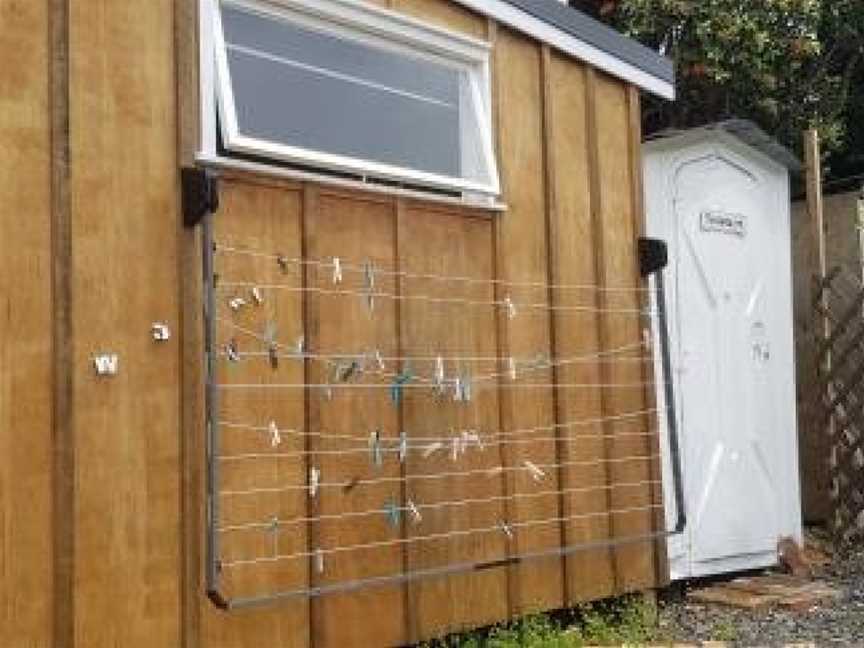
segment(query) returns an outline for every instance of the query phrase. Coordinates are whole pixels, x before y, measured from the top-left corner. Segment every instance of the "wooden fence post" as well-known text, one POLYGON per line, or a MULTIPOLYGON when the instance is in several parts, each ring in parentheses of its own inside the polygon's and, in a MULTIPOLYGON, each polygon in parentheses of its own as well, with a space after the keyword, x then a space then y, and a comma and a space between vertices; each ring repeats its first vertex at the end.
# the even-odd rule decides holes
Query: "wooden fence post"
MULTIPOLYGON (((813 348, 817 351, 814 359, 816 372, 826 377, 825 393, 816 394, 816 402, 823 400, 827 403, 831 402, 833 397, 830 377, 832 366, 831 348, 827 348, 831 335, 831 326, 829 316, 829 293, 825 285, 827 273, 827 255, 825 238, 820 141, 819 134, 815 128, 804 132, 804 145, 806 172, 806 191, 807 205, 811 228, 811 268, 813 275, 814 295, 819 301, 813 304, 813 312, 820 313, 814 332, 813 348), (819 360, 819 350, 824 344, 826 348, 821 364, 819 360)), ((831 469, 836 463, 835 420, 832 412, 824 428, 821 415, 815 417, 811 433, 816 434, 827 433, 830 445, 829 458, 831 469)), ((836 484, 832 484, 832 500, 837 491, 836 484)), ((832 509, 836 510, 837 501, 833 501, 832 509)), ((817 384, 821 384, 821 380, 816 380, 817 384)), ((824 447, 822 443, 816 447, 824 447)))

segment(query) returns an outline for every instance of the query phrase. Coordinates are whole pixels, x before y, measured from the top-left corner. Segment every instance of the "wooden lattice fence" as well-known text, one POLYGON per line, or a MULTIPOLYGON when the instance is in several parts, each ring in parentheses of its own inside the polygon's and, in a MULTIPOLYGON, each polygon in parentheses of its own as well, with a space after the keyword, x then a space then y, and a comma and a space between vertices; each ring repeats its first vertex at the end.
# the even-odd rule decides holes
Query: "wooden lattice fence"
POLYGON ((847 541, 864 533, 864 288, 860 275, 842 267, 836 267, 815 285, 814 313, 818 324, 813 328, 818 332, 814 341, 817 379, 813 395, 814 431, 829 436, 832 513, 830 522, 835 534, 839 539, 847 541))

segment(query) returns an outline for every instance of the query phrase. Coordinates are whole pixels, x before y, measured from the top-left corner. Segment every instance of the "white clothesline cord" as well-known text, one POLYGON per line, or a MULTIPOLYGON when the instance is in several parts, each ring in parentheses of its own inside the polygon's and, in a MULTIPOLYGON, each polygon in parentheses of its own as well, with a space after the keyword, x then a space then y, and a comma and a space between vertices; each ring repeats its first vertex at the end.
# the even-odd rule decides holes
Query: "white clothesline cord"
MULTIPOLYGON (((597 434, 593 435, 584 434, 526 439, 510 439, 491 443, 480 434, 479 439, 483 446, 480 451, 485 451, 487 446, 495 447, 504 446, 521 446, 545 443, 553 443, 557 441, 569 441, 595 439, 652 438, 656 436, 656 431, 645 432, 597 434)), ((223 463, 267 459, 283 459, 316 456, 343 456, 365 454, 370 454, 368 445, 350 449, 334 450, 309 450, 292 452, 252 453, 229 455, 221 455, 216 458, 223 463)), ((409 443, 405 449, 410 452, 426 452, 432 450, 432 454, 442 453, 447 455, 454 440, 461 441, 460 436, 456 435, 448 438, 443 437, 437 442, 440 447, 435 447, 435 443, 417 444, 409 443)), ((401 452, 398 439, 388 439, 396 445, 389 448, 381 448, 381 452, 387 454, 397 454, 401 452)))
MULTIPOLYGON (((375 267, 374 272, 376 276, 464 283, 493 285, 542 289, 631 293, 649 292, 648 288, 639 286, 629 287, 602 286, 595 284, 553 284, 531 281, 512 281, 501 279, 486 279, 475 277, 389 270, 375 267)), ((333 259, 323 260, 288 258, 279 254, 238 248, 216 243, 214 247, 215 251, 225 253, 268 259, 283 264, 288 264, 301 267, 307 265, 332 270, 335 266, 333 259)), ((339 267, 344 270, 365 273, 367 268, 363 264, 343 262, 340 257, 339 267)))
MULTIPOLYGON (((478 363, 483 362, 496 363, 502 366, 515 364, 515 374, 520 374, 576 364, 598 364, 628 361, 641 364, 654 360, 649 356, 638 356, 631 358, 622 358, 618 356, 648 348, 644 342, 635 343, 608 350, 562 358, 552 358, 540 354, 523 358, 492 356, 384 356, 375 350, 364 353, 322 354, 298 350, 225 318, 216 316, 216 321, 277 350, 282 349, 288 352, 276 355, 281 358, 324 361, 333 364, 337 361, 350 361, 367 362, 372 360, 384 362, 401 362, 408 365, 414 362, 478 363)), ((232 352, 239 358, 247 356, 272 358, 273 354, 269 351, 252 351, 244 352, 236 349, 232 352)), ((508 366, 507 370, 479 376, 473 381, 484 381, 511 375, 514 371, 508 366)), ((373 373, 394 377, 399 374, 377 370, 373 373)), ((228 351, 216 351, 219 356, 228 357, 228 351)), ((431 382, 432 379, 419 377, 415 379, 431 382)))
MULTIPOLYGON (((649 356, 643 356, 623 358, 605 358, 600 354, 595 354, 588 357, 550 362, 536 357, 512 358, 519 364, 536 363, 537 366, 524 366, 518 369, 519 372, 534 371, 568 364, 591 363, 603 364, 628 363, 638 364, 654 360, 649 356)), ((358 353, 328 354, 300 353, 290 352, 275 354, 279 359, 310 360, 316 360, 331 363, 338 361, 357 360, 368 359, 368 354, 358 353)), ((444 362, 453 363, 459 362, 484 363, 502 362, 506 363, 511 358, 459 356, 440 356, 444 362)), ((385 362, 395 362, 401 360, 411 363, 415 361, 419 363, 435 362, 438 358, 425 356, 409 356, 399 357, 381 356, 385 362)), ((266 358, 274 355, 264 351, 239 351, 235 354, 240 358, 266 358)), ((227 356, 225 352, 219 352, 219 356, 227 356)), ((640 344, 632 348, 642 348, 640 344)), ((506 371, 501 373, 506 376, 506 371)))
MULTIPOLYGON (((588 427, 610 423, 619 423, 625 421, 632 421, 666 411, 667 408, 650 408, 618 414, 591 418, 501 432, 484 436, 484 442, 488 443, 493 441, 536 433, 583 427, 588 427)), ((294 428, 283 428, 276 426, 280 435, 292 435, 302 437, 315 437, 327 440, 343 440, 354 441, 358 443, 368 443, 369 435, 354 435, 333 433, 317 431, 305 431, 294 428)), ((243 430, 255 433, 269 433, 272 429, 269 424, 261 425, 224 421, 218 421, 217 425, 224 428, 243 430)), ((453 436, 444 436, 412 436, 411 441, 438 442, 449 441, 453 436)), ((393 436, 393 440, 398 440, 398 436, 393 436)), ((389 438, 382 434, 383 439, 389 438)))
POLYGON ((663 505, 645 506, 557 517, 540 520, 530 520, 522 522, 503 523, 490 527, 483 527, 376 542, 308 551, 291 554, 277 554, 273 556, 232 560, 220 562, 223 568, 232 568, 267 563, 271 563, 325 556, 342 553, 407 545, 423 542, 456 538, 489 533, 501 533, 509 535, 514 530, 563 523, 577 520, 656 511, 664 509, 663 505))
MULTIPOLYGON (((639 342, 612 349, 579 355, 562 359, 554 359, 540 353, 529 356, 486 356, 456 355, 444 353, 440 355, 380 355, 380 359, 386 362, 433 363, 439 360, 449 363, 471 362, 475 363, 508 363, 511 359, 521 364, 544 362, 549 366, 555 366, 566 363, 589 362, 634 351, 643 350, 648 348, 644 342, 639 342)), ((369 359, 380 351, 373 349, 363 352, 354 351, 321 353, 305 350, 301 352, 292 351, 289 345, 275 341, 275 345, 279 348, 288 350, 283 354, 279 354, 280 358, 306 359, 328 361, 369 359)), ((272 341, 265 336, 222 317, 216 317, 217 322, 223 323, 240 332, 268 344, 272 341)), ((268 351, 238 351, 238 356, 269 356, 268 351)), ((634 361, 652 360, 651 356, 637 356, 630 359, 634 361)))
POLYGON ((424 504, 414 502, 414 506, 396 506, 386 510, 380 507, 372 510, 294 518, 287 520, 274 517, 267 520, 224 526, 217 529, 221 533, 228 533, 252 530, 265 530, 270 531, 296 525, 370 517, 377 517, 388 511, 397 511, 401 513, 412 513, 416 511, 437 510, 449 508, 458 508, 482 504, 530 499, 539 499, 556 496, 607 491, 611 490, 661 486, 662 480, 645 480, 643 481, 553 490, 531 493, 520 493, 484 498, 476 498, 448 501, 442 501, 424 504))
MULTIPOLYGON (((264 390, 287 389, 321 389, 344 390, 357 389, 361 390, 386 389, 392 389, 392 383, 222 383, 214 386, 219 390, 237 390, 260 389, 264 390)), ((655 387, 659 384, 650 380, 629 383, 508 383, 492 386, 491 389, 518 389, 522 388, 543 389, 640 389, 655 387)), ((399 386, 403 390, 421 389, 429 391, 430 385, 425 382, 421 384, 409 383, 399 386)))
MULTIPOLYGON (((543 311, 578 312, 594 314, 609 314, 649 316, 655 313, 651 309, 631 308, 599 308, 595 306, 579 305, 551 305, 544 303, 521 303, 508 298, 501 300, 476 300, 464 298, 444 297, 436 297, 429 295, 405 295, 372 290, 372 291, 310 287, 237 281, 220 281, 214 289, 218 292, 234 291, 241 289, 268 291, 277 291, 301 294, 308 293, 331 296, 349 296, 367 299, 382 299, 396 301, 412 301, 437 304, 469 306, 483 306, 507 309, 543 311)), ((514 314, 510 318, 518 316, 514 314)))
MULTIPOLYGON (((371 479, 348 480, 341 482, 322 482, 317 484, 317 490, 333 488, 348 489, 373 485, 392 483, 407 483, 417 481, 435 481, 444 479, 485 475, 489 477, 499 476, 504 473, 523 472, 528 469, 524 466, 500 466, 466 471, 430 473, 423 473, 401 477, 387 477, 371 479)), ((588 466, 595 467, 599 465, 629 463, 640 461, 653 461, 661 457, 658 455, 639 455, 630 457, 607 459, 598 459, 591 461, 581 461, 546 464, 533 464, 542 471, 579 466, 588 466)), ((284 486, 254 488, 238 490, 223 490, 218 494, 222 497, 236 497, 310 490, 309 484, 292 484, 284 486)))

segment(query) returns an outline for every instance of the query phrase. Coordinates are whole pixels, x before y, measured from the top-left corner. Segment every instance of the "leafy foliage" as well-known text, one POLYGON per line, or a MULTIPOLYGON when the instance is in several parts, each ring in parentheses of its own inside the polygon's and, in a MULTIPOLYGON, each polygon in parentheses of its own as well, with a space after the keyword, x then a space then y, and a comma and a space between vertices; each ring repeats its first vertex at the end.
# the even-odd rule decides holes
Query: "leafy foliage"
POLYGON ((679 98, 675 103, 651 99, 645 108, 646 132, 694 126, 731 117, 751 118, 789 147, 800 149, 801 131, 812 126, 817 127, 838 171, 864 170, 864 2, 860 0, 613 0, 573 0, 578 8, 587 9, 646 45, 673 58, 676 65, 679 98))
POLYGON ((629 596, 586 605, 552 614, 543 614, 531 616, 476 632, 452 636, 424 644, 421 648, 579 648, 590 645, 640 646, 661 639, 656 622, 656 609, 639 597, 629 596))

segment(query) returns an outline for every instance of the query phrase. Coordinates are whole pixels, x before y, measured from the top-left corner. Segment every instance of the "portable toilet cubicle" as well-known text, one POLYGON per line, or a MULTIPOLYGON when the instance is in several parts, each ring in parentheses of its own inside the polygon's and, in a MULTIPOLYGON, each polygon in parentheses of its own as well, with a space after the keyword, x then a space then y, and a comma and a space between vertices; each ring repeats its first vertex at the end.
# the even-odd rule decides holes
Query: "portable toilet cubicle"
MULTIPOLYGON (((674 410, 680 435, 684 490, 688 522, 684 534, 670 538, 668 551, 672 579, 682 579, 776 565, 778 540, 785 537, 802 540, 797 440, 791 277, 789 173, 800 165, 794 156, 749 122, 736 120, 697 129, 661 135, 644 145, 647 228, 650 235, 668 241, 670 261, 665 281, 676 408, 667 410, 662 385, 657 390, 660 426, 669 426, 668 413, 674 410)), ((664 448, 664 488, 667 502, 674 502, 670 452, 664 448)), ((671 529, 676 514, 671 503, 666 507, 671 529)))

